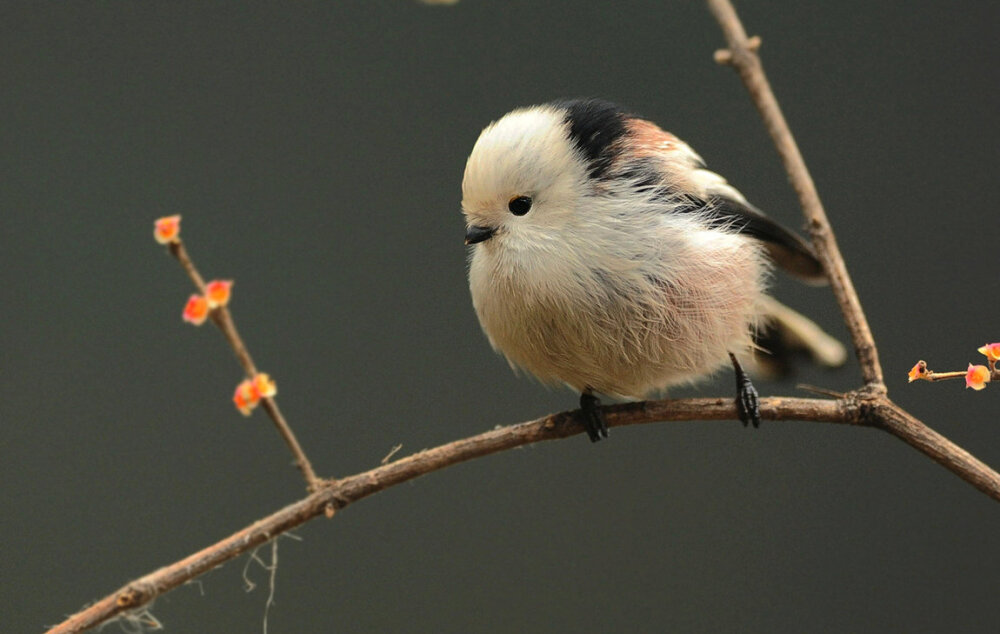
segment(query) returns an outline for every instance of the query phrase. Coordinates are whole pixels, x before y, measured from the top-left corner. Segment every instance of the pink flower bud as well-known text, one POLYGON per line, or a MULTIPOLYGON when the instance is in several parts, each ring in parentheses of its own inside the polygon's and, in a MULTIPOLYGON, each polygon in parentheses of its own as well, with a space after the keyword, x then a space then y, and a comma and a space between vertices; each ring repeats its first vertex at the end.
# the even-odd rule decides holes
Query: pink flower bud
POLYGON ((986 383, 990 381, 990 371, 986 366, 969 364, 966 376, 966 386, 975 390, 981 390, 986 387, 986 383))

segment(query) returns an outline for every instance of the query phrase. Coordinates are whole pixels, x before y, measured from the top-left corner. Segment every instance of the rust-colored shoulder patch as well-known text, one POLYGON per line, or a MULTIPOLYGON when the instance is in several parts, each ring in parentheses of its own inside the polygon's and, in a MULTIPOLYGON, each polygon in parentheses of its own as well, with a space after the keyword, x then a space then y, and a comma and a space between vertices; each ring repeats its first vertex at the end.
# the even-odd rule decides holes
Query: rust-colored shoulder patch
POLYGON ((634 145, 636 156, 648 156, 676 151, 681 142, 678 138, 651 122, 643 119, 630 119, 627 125, 630 133, 631 141, 634 145))

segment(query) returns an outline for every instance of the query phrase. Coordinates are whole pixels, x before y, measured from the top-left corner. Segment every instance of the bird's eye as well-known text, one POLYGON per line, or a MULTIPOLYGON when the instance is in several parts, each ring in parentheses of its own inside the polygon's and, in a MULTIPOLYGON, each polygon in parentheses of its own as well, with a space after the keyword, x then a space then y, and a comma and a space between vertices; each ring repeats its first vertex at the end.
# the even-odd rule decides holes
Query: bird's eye
POLYGON ((525 196, 519 196, 510 200, 508 204, 508 208, 511 213, 517 216, 522 216, 528 213, 531 208, 532 202, 532 198, 525 196))

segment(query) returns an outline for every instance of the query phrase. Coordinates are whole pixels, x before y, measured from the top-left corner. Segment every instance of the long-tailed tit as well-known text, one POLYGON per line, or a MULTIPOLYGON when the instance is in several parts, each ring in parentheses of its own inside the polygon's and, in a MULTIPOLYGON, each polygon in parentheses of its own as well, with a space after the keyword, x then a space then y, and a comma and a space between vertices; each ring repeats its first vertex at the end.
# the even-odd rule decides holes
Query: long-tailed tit
POLYGON ((758 210, 721 176, 708 170, 699 155, 672 134, 609 103, 597 100, 570 100, 515 110, 489 125, 477 140, 464 171, 462 208, 467 222, 466 243, 472 246, 469 280, 475 310, 492 346, 504 354, 512 366, 526 369, 545 383, 564 383, 578 391, 591 441, 607 436, 607 426, 594 393, 638 399, 655 390, 699 379, 731 361, 737 376, 737 409, 744 424, 760 425, 757 393, 737 359, 751 351, 771 263, 807 281, 822 281, 823 270, 808 244, 758 210))

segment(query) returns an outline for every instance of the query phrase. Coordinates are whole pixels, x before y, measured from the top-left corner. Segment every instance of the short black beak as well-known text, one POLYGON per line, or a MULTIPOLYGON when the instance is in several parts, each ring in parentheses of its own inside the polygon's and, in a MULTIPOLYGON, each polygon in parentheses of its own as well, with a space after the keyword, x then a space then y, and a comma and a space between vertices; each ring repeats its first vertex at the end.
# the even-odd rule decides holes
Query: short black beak
POLYGON ((485 227, 472 225, 468 227, 465 237, 465 244, 470 245, 485 241, 491 238, 496 231, 496 228, 490 227, 485 227))

